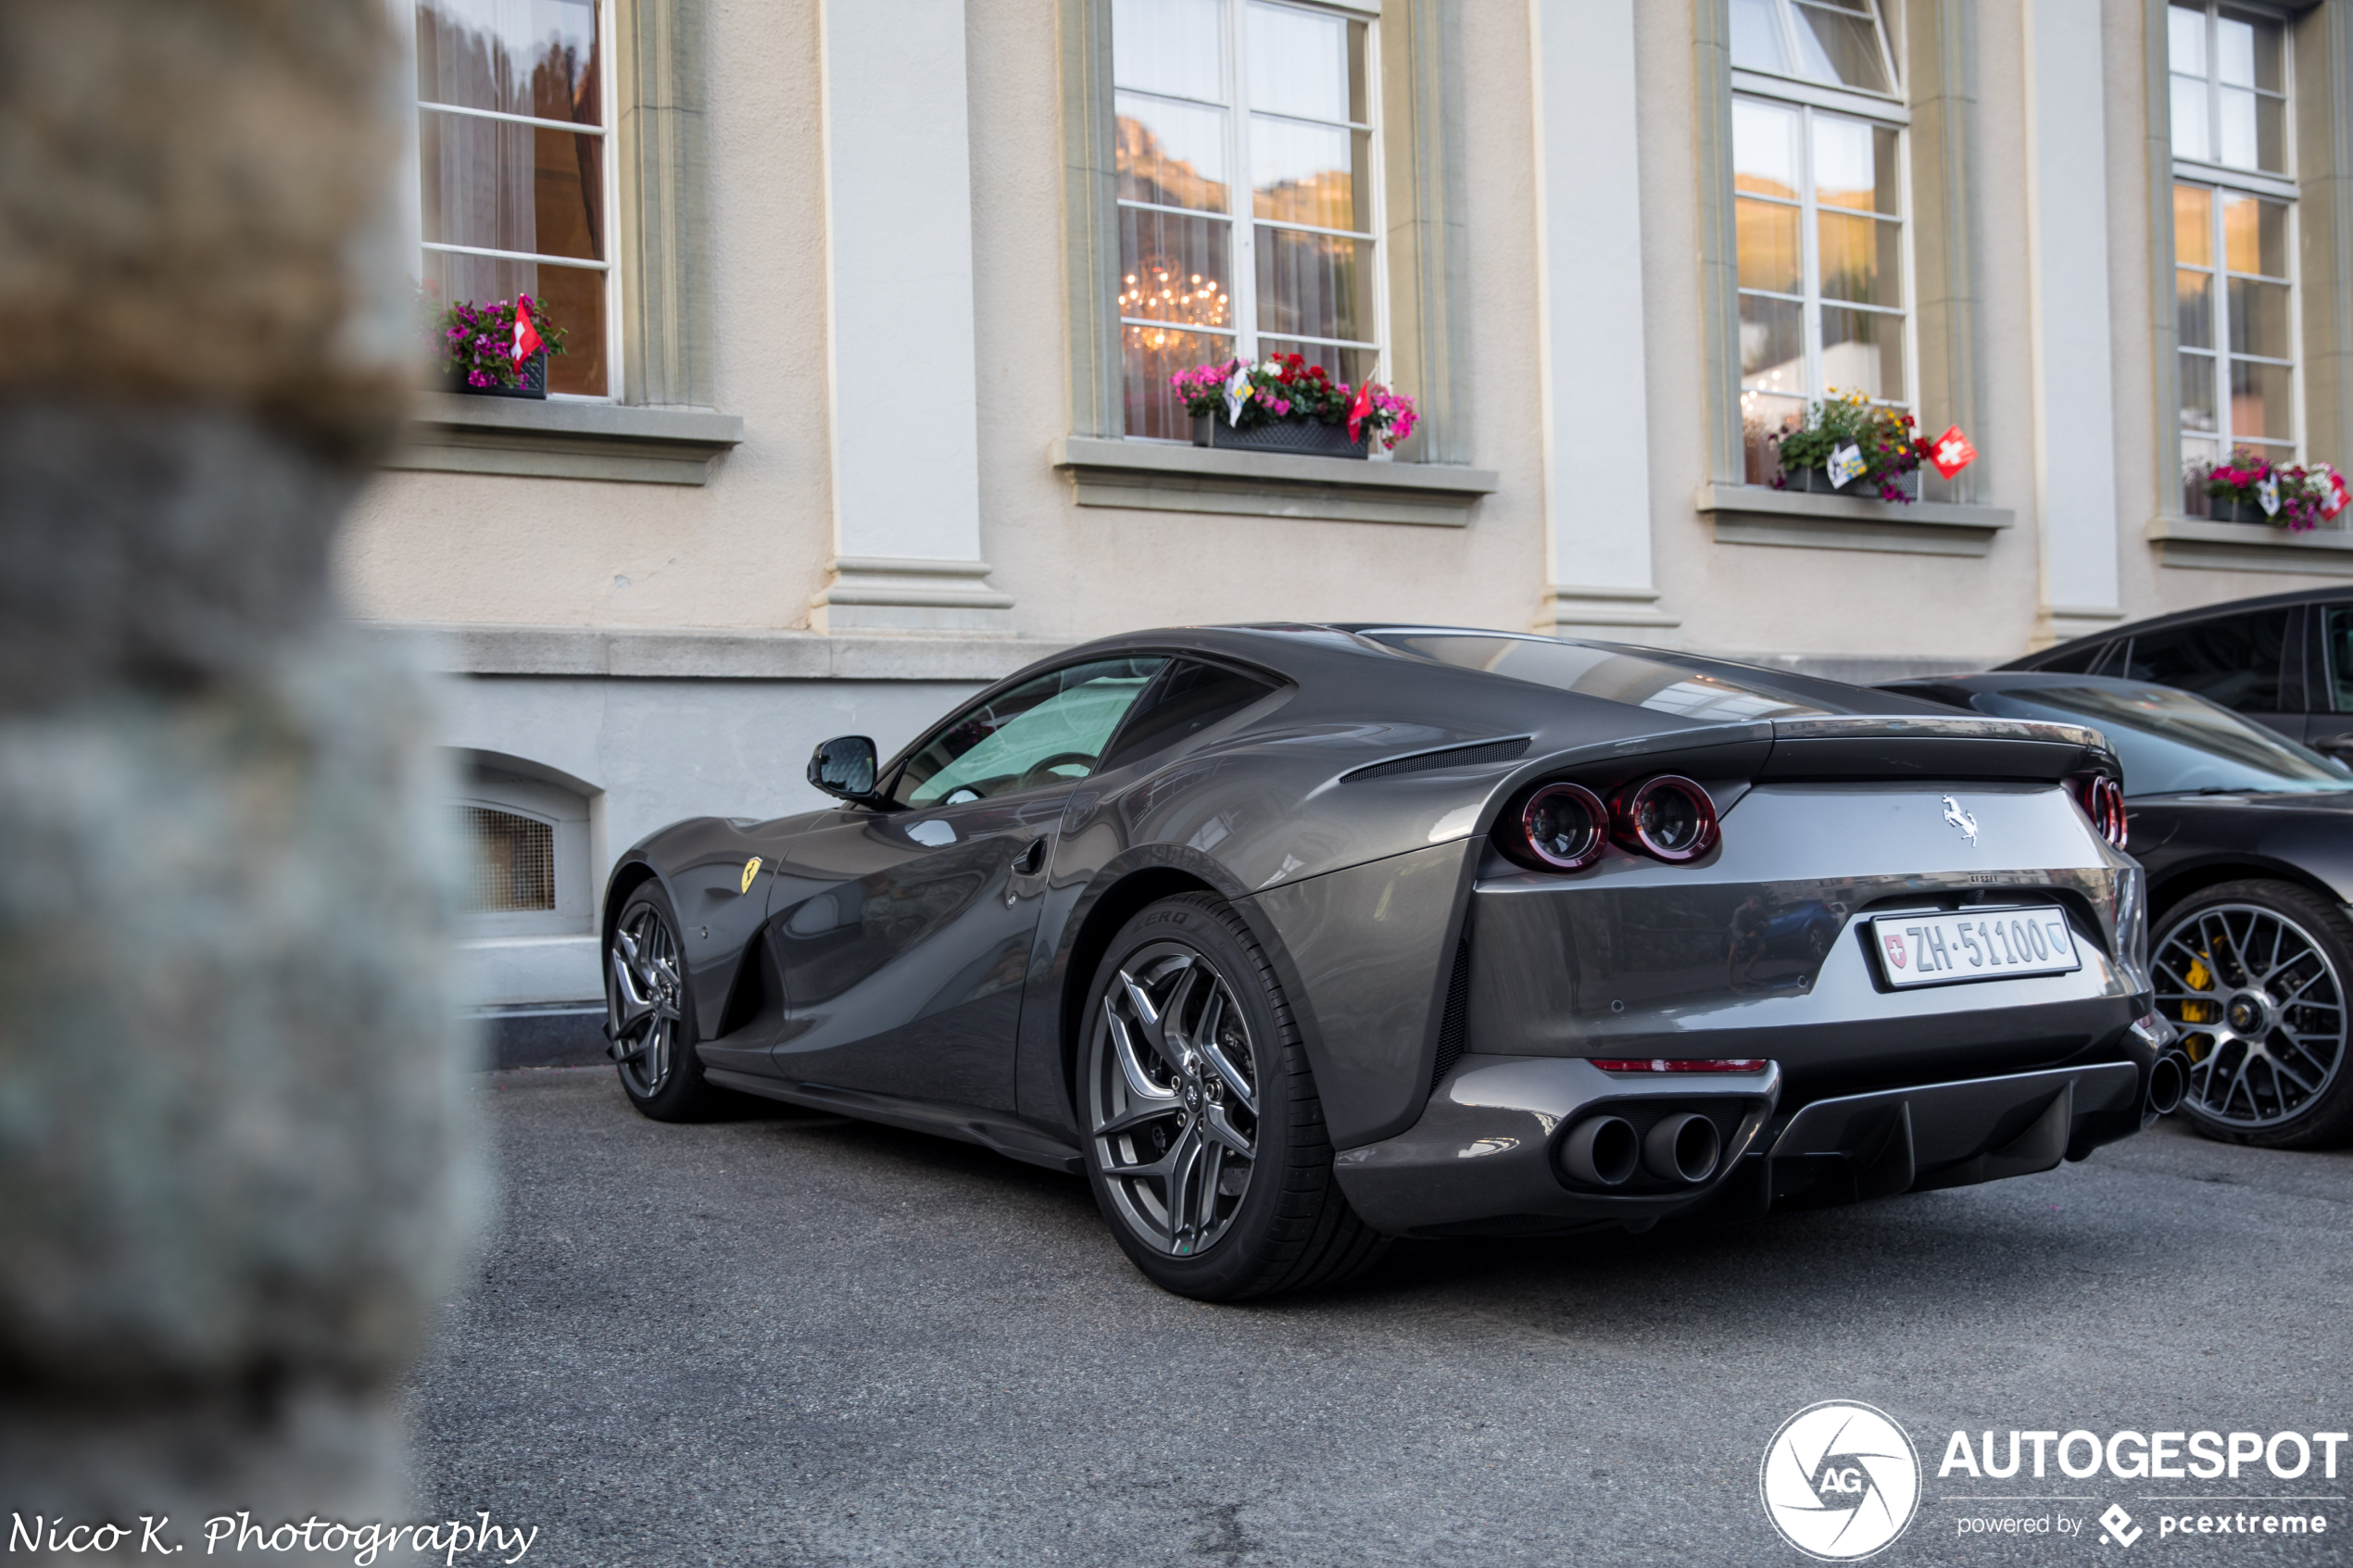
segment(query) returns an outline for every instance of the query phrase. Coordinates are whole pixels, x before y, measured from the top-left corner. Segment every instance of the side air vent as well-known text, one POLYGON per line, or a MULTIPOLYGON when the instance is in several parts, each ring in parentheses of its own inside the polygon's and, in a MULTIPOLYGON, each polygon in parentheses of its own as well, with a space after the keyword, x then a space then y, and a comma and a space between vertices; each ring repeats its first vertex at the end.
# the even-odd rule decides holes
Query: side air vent
POLYGON ((1470 948, 1466 935, 1459 940, 1442 1012, 1431 1086, 1433 1091, 1466 1050, 1468 994, 1470 982, 1470 948))
POLYGON ((1418 771, 1506 762, 1517 759, 1527 752, 1532 740, 1529 736, 1516 736, 1430 751, 1370 765, 1343 775, 1343 782, 1357 782, 1418 771))

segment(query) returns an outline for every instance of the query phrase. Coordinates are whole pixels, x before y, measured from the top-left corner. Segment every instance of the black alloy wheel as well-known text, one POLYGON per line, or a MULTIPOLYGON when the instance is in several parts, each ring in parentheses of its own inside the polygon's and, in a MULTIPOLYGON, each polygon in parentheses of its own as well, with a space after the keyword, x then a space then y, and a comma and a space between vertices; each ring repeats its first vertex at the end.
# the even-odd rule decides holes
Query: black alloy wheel
POLYGON ((686 973, 678 925, 668 897, 659 882, 648 881, 630 893, 614 924, 604 964, 611 1055, 623 1087, 638 1111, 660 1121, 692 1121, 710 1113, 724 1094, 706 1083, 695 1048, 695 1014, 686 973))
POLYGON ((1115 936, 1099 969, 1089 997, 1077 1086, 1089 1181, 1116 1240, 1141 1271, 1164 1288, 1202 1300, 1231 1300, 1338 1282, 1371 1264, 1387 1242, 1355 1217, 1336 1182, 1320 1105, 1289 1005, 1263 951, 1238 912, 1215 897, 1197 893, 1162 900, 1139 912, 1115 936))
POLYGON ((2176 1025, 2191 1065, 2181 1111, 2199 1132, 2221 1140, 2267 1147, 2301 1148, 2336 1141, 2353 1129, 2353 1073, 2347 1073, 2348 979, 2353 977, 2353 924, 2337 907, 2290 883, 2249 880, 2221 884, 2195 894, 2164 914, 2152 950, 2158 1010, 2176 1025))

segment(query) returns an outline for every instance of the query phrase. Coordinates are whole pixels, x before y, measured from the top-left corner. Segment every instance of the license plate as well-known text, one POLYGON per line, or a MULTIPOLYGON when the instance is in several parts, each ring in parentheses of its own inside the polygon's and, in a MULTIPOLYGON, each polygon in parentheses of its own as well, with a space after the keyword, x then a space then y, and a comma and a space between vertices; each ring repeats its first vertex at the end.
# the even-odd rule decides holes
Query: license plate
POLYGON ((2048 907, 1882 916, 1870 922, 1885 975, 1897 987, 2075 971, 2082 964, 2063 910, 2048 907))

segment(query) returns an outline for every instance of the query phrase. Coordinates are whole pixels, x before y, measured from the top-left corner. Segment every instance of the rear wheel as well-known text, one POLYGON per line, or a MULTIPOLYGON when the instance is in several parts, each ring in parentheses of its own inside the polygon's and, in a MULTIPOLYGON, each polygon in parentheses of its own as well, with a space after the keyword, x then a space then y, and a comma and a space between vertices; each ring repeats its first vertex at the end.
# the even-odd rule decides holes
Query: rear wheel
POLYGON ((2353 977, 2353 925, 2336 907, 2289 883, 2249 880, 2221 884, 2192 896, 2163 916, 2153 947, 2158 1009, 2179 1030, 2192 1065, 2181 1111, 2201 1132, 2217 1139, 2269 1147, 2306 1147, 2334 1141, 2353 1131, 2353 1073, 2347 1073, 2348 979, 2353 977))
POLYGON ((629 894, 615 923, 605 962, 610 1047, 622 1085, 637 1110, 658 1121, 697 1120, 713 1110, 724 1093, 706 1084, 695 1048, 695 1013, 686 977, 678 924, 667 896, 658 882, 648 881, 629 894))
POLYGON ((1166 1289, 1201 1299, 1231 1300, 1336 1282, 1369 1266, 1387 1244, 1354 1215, 1337 1185, 1318 1098, 1290 1009, 1263 951, 1233 909, 1209 895, 1188 895, 1158 901, 1135 916, 1112 942, 1090 991, 1079 1088, 1089 1183, 1120 1246, 1142 1272, 1166 1289))

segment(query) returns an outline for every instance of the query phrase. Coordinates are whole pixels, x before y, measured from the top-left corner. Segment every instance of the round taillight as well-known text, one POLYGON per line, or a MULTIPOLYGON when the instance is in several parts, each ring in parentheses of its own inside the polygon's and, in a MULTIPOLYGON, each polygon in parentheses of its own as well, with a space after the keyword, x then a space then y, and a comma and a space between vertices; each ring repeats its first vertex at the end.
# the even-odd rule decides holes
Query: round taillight
POLYGON ((2076 797, 2091 823, 2111 846, 2120 850, 2126 847, 2128 834, 2126 804, 2121 785, 2117 780, 2104 773, 2080 774, 2076 781, 2076 797))
POLYGON ((1672 864, 1695 860, 1715 847, 1720 837, 1719 822, 1710 796, 1695 782, 1677 775, 1658 775, 1623 791, 1615 799, 1612 814, 1612 835, 1623 847, 1672 864))
POLYGON ((1598 859, 1607 840, 1608 810, 1594 793, 1578 784, 1556 781, 1534 790, 1497 836, 1498 844, 1510 858, 1532 870, 1571 872, 1585 869, 1598 859))

